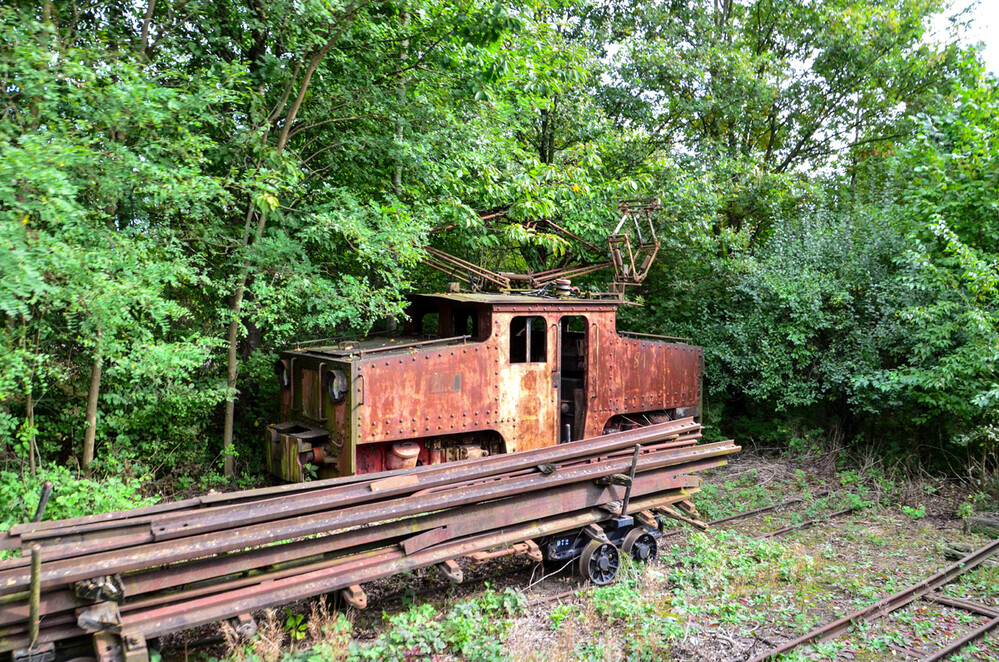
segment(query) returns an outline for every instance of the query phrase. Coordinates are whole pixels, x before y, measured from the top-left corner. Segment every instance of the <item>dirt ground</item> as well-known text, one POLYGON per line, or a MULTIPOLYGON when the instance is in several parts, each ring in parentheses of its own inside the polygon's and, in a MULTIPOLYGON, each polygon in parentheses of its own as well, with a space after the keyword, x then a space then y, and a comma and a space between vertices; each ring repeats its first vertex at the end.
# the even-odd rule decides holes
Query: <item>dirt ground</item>
MULTIPOLYGON (((795 500, 792 505, 698 531, 685 525, 660 538, 658 558, 647 566, 624 569, 615 584, 592 588, 569 569, 546 568, 517 556, 476 564, 462 560, 465 582, 451 585, 434 568, 408 573, 366 586, 369 608, 363 612, 347 611, 348 630, 335 650, 305 659, 314 662, 338 659, 383 659, 386 642, 401 625, 394 617, 422 606, 429 624, 455 608, 508 589, 516 592, 521 606, 514 614, 489 617, 506 619, 489 635, 497 639, 490 655, 446 648, 424 656, 417 647, 395 659, 646 660, 745 661, 817 627, 869 605, 927 577, 953 562, 942 554, 941 542, 966 543, 977 549, 989 541, 964 532, 959 512, 967 513, 976 506, 968 492, 955 485, 897 480, 870 469, 837 472, 832 458, 775 459, 744 451, 728 466, 707 474, 702 491, 694 500, 704 521, 795 500), (767 533, 815 519, 817 524, 768 538, 767 533)), ((829 642, 800 648, 784 660, 920 660, 989 621, 988 617, 918 599, 907 607, 829 642)), ((999 609, 999 560, 999 555, 940 591, 999 609)), ((954 662, 999 661, 998 630, 948 659, 954 662)), ((308 641, 296 645, 299 651, 308 648, 308 641)), ((296 609, 306 614, 308 602, 296 609)))

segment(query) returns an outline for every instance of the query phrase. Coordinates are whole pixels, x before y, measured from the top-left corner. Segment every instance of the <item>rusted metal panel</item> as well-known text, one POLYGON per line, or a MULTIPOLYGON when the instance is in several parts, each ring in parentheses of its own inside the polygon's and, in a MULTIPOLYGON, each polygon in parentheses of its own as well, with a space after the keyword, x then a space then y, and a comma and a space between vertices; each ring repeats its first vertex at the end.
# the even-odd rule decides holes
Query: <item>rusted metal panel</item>
POLYGON ((292 398, 292 416, 300 418, 317 423, 321 422, 318 399, 321 392, 318 382, 318 365, 304 362, 293 358, 291 362, 293 387, 292 398))
MULTIPOLYGON (((543 314, 535 310, 516 310, 517 314, 494 312, 492 337, 496 339, 497 351, 494 360, 494 390, 499 411, 498 430, 502 434, 509 452, 540 448, 557 444, 558 426, 558 381, 553 378, 556 368, 556 314, 543 314), (544 329, 544 356, 533 357, 541 360, 513 362, 511 348, 514 319, 527 320, 539 319, 543 322, 537 326, 544 329)), ((538 343, 536 335, 530 342, 538 343)))
POLYGON ((591 322, 591 336, 597 339, 590 354, 597 369, 590 369, 595 381, 600 385, 593 394, 585 433, 587 437, 600 434, 609 420, 616 416, 653 411, 692 407, 699 408, 701 400, 701 383, 699 370, 702 360, 702 349, 694 345, 628 338, 618 335, 612 322, 606 319, 596 319, 591 322))
POLYGON ((363 381, 363 402, 357 404, 355 423, 358 427, 360 444, 458 434, 495 428, 498 404, 494 390, 495 382, 481 376, 496 373, 491 360, 498 349, 491 339, 483 343, 475 343, 366 358, 358 362, 357 370, 363 381))
POLYGON ((701 349, 687 344, 624 338, 615 333, 613 306, 582 306, 537 302, 530 304, 504 304, 492 312, 492 334, 483 342, 457 348, 422 350, 403 356, 386 356, 359 361, 358 366, 364 376, 365 403, 356 410, 361 444, 494 430, 503 436, 508 452, 554 445, 558 439, 558 322, 567 313, 582 313, 596 331, 588 344, 586 389, 594 396, 583 436, 598 436, 613 415, 699 405, 701 396, 698 372, 701 349), (542 317, 548 326, 545 363, 510 363, 510 325, 514 317, 542 317))

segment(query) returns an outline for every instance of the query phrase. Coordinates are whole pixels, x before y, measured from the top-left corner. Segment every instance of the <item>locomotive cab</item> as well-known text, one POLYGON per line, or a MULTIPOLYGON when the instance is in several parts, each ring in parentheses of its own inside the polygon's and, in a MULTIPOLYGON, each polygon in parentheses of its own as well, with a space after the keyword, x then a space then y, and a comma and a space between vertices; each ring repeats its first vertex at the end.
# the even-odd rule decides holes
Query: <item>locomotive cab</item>
POLYGON ((412 296, 402 335, 331 341, 282 352, 275 368, 282 387, 282 422, 267 427, 268 470, 288 481, 368 473, 537 448, 682 416, 700 416, 702 351, 684 340, 615 331, 617 300, 565 298, 553 299, 503 294, 451 293, 412 296))

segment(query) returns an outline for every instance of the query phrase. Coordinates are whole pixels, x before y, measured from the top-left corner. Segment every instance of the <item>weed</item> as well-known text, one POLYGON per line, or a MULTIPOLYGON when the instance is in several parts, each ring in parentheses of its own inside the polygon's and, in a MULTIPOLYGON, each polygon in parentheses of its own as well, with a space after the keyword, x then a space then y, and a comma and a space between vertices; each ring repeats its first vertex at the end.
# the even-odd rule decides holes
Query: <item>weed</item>
POLYGON ((292 641, 298 641, 304 639, 308 630, 308 624, 305 618, 304 614, 294 614, 291 610, 286 608, 284 611, 286 615, 284 626, 284 630, 292 641))
POLYGON ((904 505, 900 507, 901 511, 908 517, 913 520, 924 518, 926 513, 925 508, 921 503, 915 508, 904 505))
POLYGON ((864 510, 872 507, 876 504, 874 502, 864 497, 867 495, 867 490, 859 490, 856 492, 851 492, 842 496, 841 501, 846 508, 851 508, 855 510, 864 510))
POLYGON ((964 588, 969 589, 987 596, 995 595, 996 587, 999 586, 999 565, 986 564, 960 576, 958 584, 964 588))
POLYGON ((308 624, 308 635, 313 644, 310 656, 307 658, 307 662, 341 662, 347 659, 351 633, 354 627, 344 614, 337 612, 331 613, 324 595, 320 600, 313 602, 308 624))
POLYGON ((416 592, 411 586, 407 586, 401 598, 401 602, 403 606, 408 608, 415 606, 416 602, 416 592))
POLYGON ((509 621, 504 618, 518 614, 523 610, 523 601, 521 595, 509 589, 500 593, 489 589, 477 599, 459 603, 449 612, 443 625, 444 637, 451 649, 473 662, 477 661, 488 662, 505 659, 502 643, 509 627, 509 621))
POLYGON ((267 610, 263 619, 259 622, 257 632, 251 643, 252 655, 261 662, 278 662, 281 658, 286 635, 283 625, 272 610, 267 610))
POLYGON ((225 642, 226 648, 226 654, 225 658, 227 662, 244 662, 247 658, 253 652, 252 645, 244 639, 228 621, 224 621, 219 625, 225 642))
POLYGON ((643 617, 649 615, 655 606, 643 600, 634 580, 623 580, 611 585, 593 589, 590 593, 590 599, 596 615, 609 624, 622 623, 633 626, 638 625, 643 617))
MULTIPOLYGON (((471 662, 497 662, 508 658, 503 649, 503 643, 510 623, 508 618, 522 612, 523 602, 521 595, 509 589, 501 593, 488 589, 479 598, 458 603, 442 619, 433 606, 427 604, 411 607, 407 612, 388 618, 389 628, 373 641, 368 643, 350 642, 349 649, 349 660, 383 660, 407 662, 456 654, 471 662)), ((311 659, 307 662, 326 662, 311 659)))
POLYGON ((580 610, 578 606, 574 605, 561 604, 554 607, 549 613, 549 619, 553 630, 558 630, 566 619, 572 617, 578 618, 580 614, 580 610))
POLYGON ((838 477, 841 487, 849 487, 861 483, 862 479, 861 475, 855 470, 848 470, 840 473, 838 477))
POLYGON ((576 645, 575 652, 577 659, 588 662, 591 661, 600 661, 614 659, 616 656, 613 651, 608 648, 608 643, 601 640, 590 642, 583 642, 576 645))
POLYGON ((437 613, 433 606, 426 604, 413 608, 389 619, 390 628, 369 644, 351 642, 349 651, 351 660, 384 660, 398 662, 409 662, 444 653, 447 647, 443 637, 441 624, 436 621, 437 613))
POLYGON ((776 501, 763 485, 756 483, 745 485, 745 476, 750 475, 755 476, 755 470, 751 470, 742 476, 736 481, 729 481, 721 486, 714 484, 703 484, 700 492, 694 498, 695 503, 704 520, 718 519, 748 510, 774 505, 776 501))
POLYGON ((979 510, 988 510, 990 506, 995 505, 995 503, 987 492, 979 491, 969 496, 979 510))
POLYGON ((788 447, 792 454, 800 456, 814 456, 820 454, 822 450, 821 442, 824 432, 821 428, 804 430, 800 435, 794 434, 788 441, 788 447))

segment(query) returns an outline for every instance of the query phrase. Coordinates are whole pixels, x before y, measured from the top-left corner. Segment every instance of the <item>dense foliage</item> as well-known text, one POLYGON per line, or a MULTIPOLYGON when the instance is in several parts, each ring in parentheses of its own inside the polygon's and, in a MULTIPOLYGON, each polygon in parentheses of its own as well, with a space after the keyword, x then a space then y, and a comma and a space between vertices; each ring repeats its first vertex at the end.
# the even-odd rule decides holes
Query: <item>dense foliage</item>
POLYGON ((193 476, 256 474, 260 426, 276 417, 277 398, 270 369, 274 349, 296 340, 365 331, 400 312, 404 292, 442 282, 420 265, 421 247, 431 242, 495 267, 540 266, 583 249, 527 224, 547 217, 591 241, 607 235, 621 197, 661 196, 664 251, 641 295, 646 306, 622 315, 635 330, 690 336, 706 347, 711 420, 723 432, 779 444, 822 435, 857 449, 875 445, 958 471, 972 466, 981 478, 996 468, 999 334, 999 88, 972 50, 952 37, 929 38, 929 25, 948 9, 942 0, 663 0, 659 2, 542 0, 525 3, 349 0, 75 1, 0 5, 0 69, 4 83, 0 138, 0 426, 4 493, 57 470, 64 483, 76 475, 118 476, 131 495, 136 481, 167 477, 184 488, 193 476))

